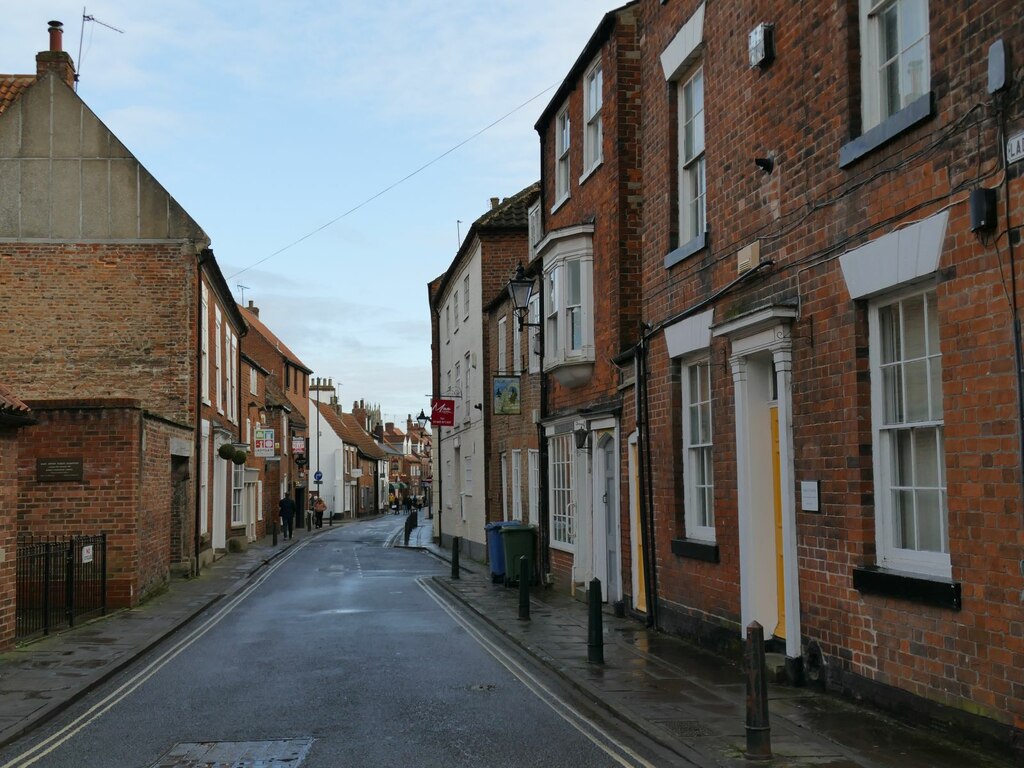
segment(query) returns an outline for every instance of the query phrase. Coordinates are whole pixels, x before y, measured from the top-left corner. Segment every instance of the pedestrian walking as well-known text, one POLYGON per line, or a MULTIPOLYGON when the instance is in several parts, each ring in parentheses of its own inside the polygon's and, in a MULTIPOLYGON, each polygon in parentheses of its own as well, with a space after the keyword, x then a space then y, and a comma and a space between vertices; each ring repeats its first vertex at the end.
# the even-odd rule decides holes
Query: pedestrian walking
POLYGON ((313 505, 313 509, 315 518, 314 523, 316 528, 318 529, 322 528, 324 516, 327 507, 324 500, 321 496, 317 495, 314 500, 313 505))
POLYGON ((284 539, 291 539, 293 536, 293 527, 296 510, 295 502, 289 496, 285 495, 279 502, 279 512, 282 529, 282 534, 284 539))

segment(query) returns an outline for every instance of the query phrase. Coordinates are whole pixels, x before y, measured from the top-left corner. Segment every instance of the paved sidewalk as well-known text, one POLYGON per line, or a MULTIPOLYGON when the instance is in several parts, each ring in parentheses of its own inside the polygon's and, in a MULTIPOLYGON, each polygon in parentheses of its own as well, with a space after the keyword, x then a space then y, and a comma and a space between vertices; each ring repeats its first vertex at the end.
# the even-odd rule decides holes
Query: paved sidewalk
POLYGON ((48 720, 135 660, 218 601, 245 586, 251 576, 273 559, 308 537, 329 529, 326 525, 322 530, 296 529, 294 537, 275 546, 269 536, 253 544, 244 552, 227 554, 208 567, 196 578, 174 580, 166 591, 134 609, 125 609, 0 654, 0 746, 4 746, 48 720))
MULTIPOLYGON (((519 590, 492 583, 488 567, 462 557, 459 580, 440 575, 433 581, 531 654, 577 690, 680 756, 680 765, 690 760, 701 766, 736 766, 752 764, 743 757, 746 746, 746 675, 740 667, 671 635, 651 631, 635 620, 615 617, 609 610, 602 614, 605 665, 594 665, 587 662, 588 609, 585 603, 550 590, 533 588, 529 622, 518 619, 519 590)), ((937 730, 907 727, 875 711, 842 698, 807 688, 769 685, 772 766, 827 766, 831 768, 955 768, 1016 765, 1011 756, 966 748, 946 740, 937 730)), ((450 563, 450 552, 428 542, 424 547, 450 563)), ((421 531, 430 524, 421 519, 421 531)))

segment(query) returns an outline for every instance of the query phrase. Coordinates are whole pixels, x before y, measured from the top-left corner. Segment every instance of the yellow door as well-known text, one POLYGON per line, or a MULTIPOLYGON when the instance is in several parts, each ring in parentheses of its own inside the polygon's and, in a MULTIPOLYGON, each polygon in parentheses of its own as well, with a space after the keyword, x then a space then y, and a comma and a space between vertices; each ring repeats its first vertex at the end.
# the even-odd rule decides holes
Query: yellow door
POLYGON ((631 533, 632 539, 635 543, 636 560, 632 563, 632 567, 637 574, 638 594, 633 595, 634 610, 647 613, 645 577, 644 572, 644 540, 642 534, 642 525, 640 521, 641 510, 639 497, 640 479, 637 472, 639 466, 636 443, 632 443, 629 447, 630 453, 630 464, 634 472, 631 503, 632 507, 637 513, 634 517, 635 523, 631 533))
POLYGON ((777 406, 770 406, 770 414, 772 449, 773 506, 774 514, 776 559, 777 597, 778 623, 773 632, 774 636, 785 640, 785 609, 784 566, 782 520, 781 487, 781 470, 778 412, 777 406))

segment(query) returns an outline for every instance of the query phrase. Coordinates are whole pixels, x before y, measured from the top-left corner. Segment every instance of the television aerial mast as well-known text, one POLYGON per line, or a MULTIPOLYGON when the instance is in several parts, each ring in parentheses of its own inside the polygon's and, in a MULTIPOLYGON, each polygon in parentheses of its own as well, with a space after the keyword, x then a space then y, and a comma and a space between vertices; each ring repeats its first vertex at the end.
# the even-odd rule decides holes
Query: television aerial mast
POLYGON ((84 28, 86 22, 93 22, 124 35, 124 30, 118 28, 97 19, 95 16, 87 14, 86 7, 83 7, 82 21, 80 35, 80 41, 77 58, 78 68, 75 74, 75 89, 77 93, 78 84, 82 62, 82 51, 84 36, 84 28))

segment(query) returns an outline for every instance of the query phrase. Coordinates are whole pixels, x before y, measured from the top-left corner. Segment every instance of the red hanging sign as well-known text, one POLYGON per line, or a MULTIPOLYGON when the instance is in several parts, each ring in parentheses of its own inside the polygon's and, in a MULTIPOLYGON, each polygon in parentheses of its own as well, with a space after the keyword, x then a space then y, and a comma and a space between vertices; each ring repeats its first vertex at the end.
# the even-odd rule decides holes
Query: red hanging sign
POLYGON ((432 400, 431 406, 432 410, 430 419, 433 426, 438 427, 445 426, 450 427, 454 426, 455 422, 454 414, 455 410, 455 403, 454 399, 437 398, 432 400))

